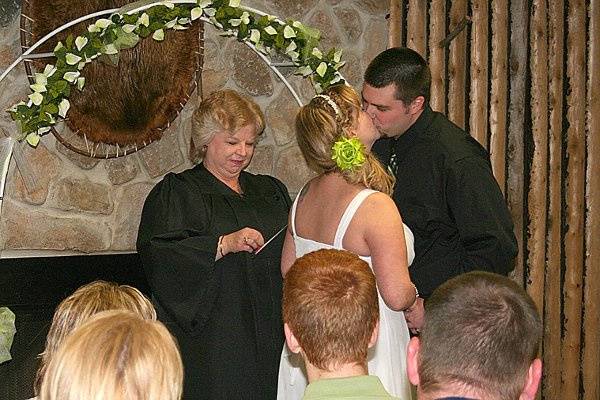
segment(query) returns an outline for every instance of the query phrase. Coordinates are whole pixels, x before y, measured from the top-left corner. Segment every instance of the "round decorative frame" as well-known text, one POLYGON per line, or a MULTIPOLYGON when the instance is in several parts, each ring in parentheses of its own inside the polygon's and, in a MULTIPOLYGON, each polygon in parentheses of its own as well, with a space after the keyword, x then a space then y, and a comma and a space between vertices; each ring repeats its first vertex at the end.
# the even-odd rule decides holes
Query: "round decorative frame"
POLYGON ((290 84, 269 59, 269 55, 276 52, 286 55, 297 69, 296 73, 310 77, 317 93, 336 83, 343 83, 344 79, 338 70, 345 64, 341 60, 341 50, 332 49, 325 55, 318 48, 320 33, 316 30, 305 26, 299 22, 290 20, 286 23, 277 18, 249 7, 241 6, 239 0, 184 0, 162 1, 143 0, 118 9, 106 10, 81 17, 51 32, 24 52, 0 77, 0 81, 21 61, 33 57, 29 55, 41 44, 57 33, 84 20, 110 14, 110 19, 101 18, 87 27, 89 31, 75 38, 68 37, 65 43, 59 42, 53 53, 58 59, 55 65, 48 64, 42 73, 35 73, 34 83, 30 85, 33 93, 28 96, 29 102, 19 102, 9 110, 20 131, 18 140, 25 140, 35 148, 41 136, 50 131, 59 117, 64 119, 70 106, 68 99, 71 84, 82 90, 85 82, 79 71, 88 63, 99 57, 118 58, 119 49, 133 47, 143 37, 151 36, 155 40, 164 40, 164 29, 186 29, 194 20, 201 19, 214 25, 228 34, 245 43, 265 61, 293 94, 298 104, 302 103, 290 84))

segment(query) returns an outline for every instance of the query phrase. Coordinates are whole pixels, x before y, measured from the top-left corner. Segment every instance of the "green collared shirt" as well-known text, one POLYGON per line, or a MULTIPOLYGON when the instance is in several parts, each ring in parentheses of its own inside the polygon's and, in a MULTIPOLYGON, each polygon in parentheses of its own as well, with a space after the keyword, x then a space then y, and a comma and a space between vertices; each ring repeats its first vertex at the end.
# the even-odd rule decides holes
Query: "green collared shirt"
POLYGON ((378 377, 374 376, 366 375, 360 376, 344 378, 328 379, 323 379, 309 384, 304 393, 303 400, 344 400, 349 399, 355 400, 359 399, 364 400, 389 399, 394 400, 400 400, 390 395, 383 386, 378 377))

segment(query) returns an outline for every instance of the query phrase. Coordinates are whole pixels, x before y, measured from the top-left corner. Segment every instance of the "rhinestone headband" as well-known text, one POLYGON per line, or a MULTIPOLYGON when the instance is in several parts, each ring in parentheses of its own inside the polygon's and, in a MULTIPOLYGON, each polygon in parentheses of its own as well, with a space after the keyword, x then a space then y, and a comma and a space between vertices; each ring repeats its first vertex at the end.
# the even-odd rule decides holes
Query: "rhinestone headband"
POLYGON ((313 97, 316 98, 323 98, 330 106, 334 111, 336 115, 337 118, 341 117, 341 113, 340 109, 333 99, 329 96, 324 94, 320 94, 313 97))

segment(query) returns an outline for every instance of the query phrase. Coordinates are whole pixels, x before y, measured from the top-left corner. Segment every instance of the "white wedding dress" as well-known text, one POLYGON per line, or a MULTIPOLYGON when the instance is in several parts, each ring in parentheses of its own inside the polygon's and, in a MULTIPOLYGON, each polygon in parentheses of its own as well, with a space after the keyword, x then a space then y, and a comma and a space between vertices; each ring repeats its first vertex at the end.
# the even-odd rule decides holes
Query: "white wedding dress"
MULTIPOLYGON (((379 293, 380 323, 378 341, 368 352, 368 366, 369 374, 378 376, 386 389, 391 395, 404 400, 411 400, 411 390, 406 371, 406 350, 409 339, 409 333, 403 312, 399 312, 389 309, 379 293)), ((299 194, 295 199, 291 212, 291 227, 297 258, 307 253, 320 249, 343 249, 342 244, 345 233, 355 213, 362 203, 374 190, 364 189, 355 196, 346 209, 341 219, 337 229, 333 245, 323 243, 300 237, 296 234, 295 223, 296 210, 299 194)), ((306 371, 301 356, 293 353, 284 345, 280 361, 277 400, 301 400, 307 385, 306 371)), ((404 230, 409 266, 414 258, 414 237, 410 229, 404 224, 404 230)), ((370 257, 360 257, 365 261, 372 267, 370 257)))

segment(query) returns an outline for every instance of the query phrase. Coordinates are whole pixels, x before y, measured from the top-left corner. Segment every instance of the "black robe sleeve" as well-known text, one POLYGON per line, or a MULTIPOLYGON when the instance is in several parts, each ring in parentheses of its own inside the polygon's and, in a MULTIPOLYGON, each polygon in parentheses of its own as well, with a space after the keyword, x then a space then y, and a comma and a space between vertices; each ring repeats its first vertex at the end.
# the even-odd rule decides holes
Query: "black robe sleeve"
POLYGON ((192 331, 203 324, 208 317, 216 294, 215 259, 218 236, 210 231, 212 211, 202 193, 177 175, 169 174, 150 192, 143 209, 138 235, 137 246, 154 298, 183 330, 192 331))

